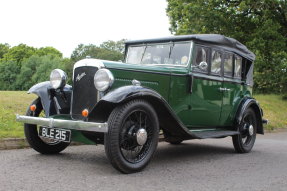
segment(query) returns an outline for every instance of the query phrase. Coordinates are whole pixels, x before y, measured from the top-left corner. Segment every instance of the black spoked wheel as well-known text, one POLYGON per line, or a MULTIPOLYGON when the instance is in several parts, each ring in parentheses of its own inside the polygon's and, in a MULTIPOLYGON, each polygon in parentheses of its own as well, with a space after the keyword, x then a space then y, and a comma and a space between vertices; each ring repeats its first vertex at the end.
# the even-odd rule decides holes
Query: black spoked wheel
MULTIPOLYGON (((69 144, 70 143, 55 141, 57 140, 39 137, 38 133, 39 129, 39 126, 30 124, 24 124, 24 131, 27 141, 32 148, 38 152, 44 154, 55 154, 60 152, 64 150, 69 144)), ((41 102, 40 98, 38 98, 30 105, 34 105, 36 106, 36 110, 34 112, 30 110, 30 108, 29 107, 25 115, 30 116, 39 117, 44 117, 44 111, 41 102)))
POLYGON ((250 152, 253 147, 253 146, 255 142, 256 138, 257 122, 255 112, 250 108, 244 112, 241 124, 239 126, 239 130, 240 134, 232 137, 233 143, 235 150, 239 153, 245 153, 250 152))
POLYGON ((143 169, 147 165, 151 158, 157 146, 158 140, 158 134, 159 130, 158 125, 158 121, 156 113, 150 104, 145 101, 141 100, 134 100, 116 108, 111 114, 108 121, 109 127, 109 132, 105 136, 105 147, 106 153, 113 166, 120 171, 124 173, 131 173, 139 171, 143 169))

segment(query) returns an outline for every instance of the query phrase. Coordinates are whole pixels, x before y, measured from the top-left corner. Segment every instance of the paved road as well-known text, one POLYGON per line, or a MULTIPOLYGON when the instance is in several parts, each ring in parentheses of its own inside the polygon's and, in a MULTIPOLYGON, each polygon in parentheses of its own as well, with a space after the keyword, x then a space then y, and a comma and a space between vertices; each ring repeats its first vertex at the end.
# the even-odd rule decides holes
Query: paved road
POLYGON ((164 142, 160 143, 156 154, 149 166, 142 172, 134 174, 126 175, 121 174, 112 168, 105 156, 104 150, 104 146, 75 146, 67 148, 62 154, 51 156, 45 156, 37 153, 30 149, 15 150, 7 151, 0 151, 0 190, 18 190, 102 190, 122 190, 126 191, 133 190, 204 190, 276 190, 287 191, 287 132, 275 133, 258 136, 256 144, 251 153, 247 154, 235 154, 232 145, 231 138, 187 141, 180 145, 176 146, 170 145, 164 142))

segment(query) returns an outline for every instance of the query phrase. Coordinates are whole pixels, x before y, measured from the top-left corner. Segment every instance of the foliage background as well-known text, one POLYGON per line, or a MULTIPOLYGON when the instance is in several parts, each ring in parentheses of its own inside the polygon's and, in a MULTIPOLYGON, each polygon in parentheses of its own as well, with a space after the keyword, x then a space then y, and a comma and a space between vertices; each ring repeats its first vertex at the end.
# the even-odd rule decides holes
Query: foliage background
MULTIPOLYGON (((286 0, 167 0, 168 4, 166 11, 170 21, 170 32, 176 35, 187 34, 212 33, 221 34, 235 38, 245 45, 256 54, 254 77, 255 86, 254 89, 257 93, 275 93, 284 94, 287 100, 287 5, 286 0)), ((77 46, 69 58, 64 58, 60 51, 52 47, 36 48, 23 44, 12 47, 8 44, 0 44, 0 90, 27 90, 36 83, 49 80, 49 75, 51 70, 57 68, 62 68, 71 78, 73 66, 75 62, 88 56, 94 58, 118 61, 123 59, 124 45, 124 40, 118 41, 108 41, 104 42, 98 46, 91 44, 86 45, 81 44, 77 46)), ((23 114, 23 108, 27 107, 35 97, 34 95, 28 95, 22 91, 13 92, 9 91, 0 91, 0 138, 7 137, 23 137, 23 129, 21 124, 15 123, 15 113, 23 114)), ((256 99, 260 101, 265 113, 265 117, 270 120, 270 124, 267 128, 272 129, 286 127, 286 101, 283 101, 279 95, 271 95, 255 94, 256 99)), ((70 77, 68 83, 72 83, 70 77)))
MULTIPOLYGON (((27 90, 36 83, 49 80, 49 76, 52 69, 59 68, 64 70, 67 74, 70 77, 72 76, 72 69, 75 62, 88 56, 94 58, 112 60, 117 61, 123 59, 124 43, 124 39, 119 41, 108 41, 104 42, 98 46, 91 44, 87 45, 81 44, 74 50, 70 58, 64 58, 60 51, 52 47, 35 48, 22 44, 12 47, 8 44, 0 44, 0 90, 27 90)), ((71 83, 71 78, 69 79, 68 83, 71 83)))
MULTIPOLYGON (((287 99, 287 0, 187 0, 167 0, 168 4, 166 11, 170 21, 170 32, 176 35, 187 34, 214 33, 225 35, 236 39, 245 45, 256 54, 254 77, 254 90, 258 93, 276 93, 285 94, 287 99)), ((23 44, 13 47, 8 44, 0 44, 0 90, 26 90, 34 84, 43 81, 49 80, 50 71, 55 68, 60 68, 67 72, 68 76, 72 76, 72 69, 75 62, 87 56, 94 58, 119 61, 123 59, 124 45, 124 40, 118 41, 108 41, 104 42, 98 46, 91 44, 87 45, 81 44, 74 50, 70 58, 63 58, 62 53, 53 47, 34 48, 23 44)), ((71 78, 68 82, 71 83, 71 78)))
POLYGON ((196 34, 211 33, 222 34, 236 39, 245 45, 256 54, 255 69, 255 91, 263 93, 287 93, 287 75, 286 71, 287 65, 287 4, 286 0, 167 0, 168 4, 167 13, 169 17, 171 26, 170 31, 176 35, 185 34, 196 34))

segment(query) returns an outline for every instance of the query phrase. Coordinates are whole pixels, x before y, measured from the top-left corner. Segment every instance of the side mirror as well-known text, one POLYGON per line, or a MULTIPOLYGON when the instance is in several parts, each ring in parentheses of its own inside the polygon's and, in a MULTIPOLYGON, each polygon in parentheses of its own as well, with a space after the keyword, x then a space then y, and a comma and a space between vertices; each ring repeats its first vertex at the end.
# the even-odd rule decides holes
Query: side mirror
POLYGON ((194 68, 200 68, 198 69, 205 71, 203 70, 207 70, 208 66, 207 62, 203 61, 198 64, 200 65, 192 66, 194 68))
POLYGON ((205 61, 201 61, 203 62, 200 62, 199 66, 198 64, 199 69, 204 70, 206 70, 208 66, 208 65, 205 61))

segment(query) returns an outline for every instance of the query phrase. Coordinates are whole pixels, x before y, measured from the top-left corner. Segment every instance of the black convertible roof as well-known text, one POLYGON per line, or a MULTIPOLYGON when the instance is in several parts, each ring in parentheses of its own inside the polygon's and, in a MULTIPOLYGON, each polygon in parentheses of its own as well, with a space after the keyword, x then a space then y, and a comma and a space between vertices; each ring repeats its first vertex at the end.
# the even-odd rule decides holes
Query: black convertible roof
POLYGON ((138 44, 147 43, 156 43, 172 41, 179 41, 194 40, 192 41, 207 43, 222 46, 226 49, 232 52, 234 52, 250 60, 254 61, 255 59, 255 54, 249 50, 248 49, 247 47, 238 41, 234 39, 229 37, 225 37, 224 35, 214 34, 196 34, 192 35, 182 35, 159 38, 151 39, 140 40, 136 40, 126 41, 126 45, 138 44))

